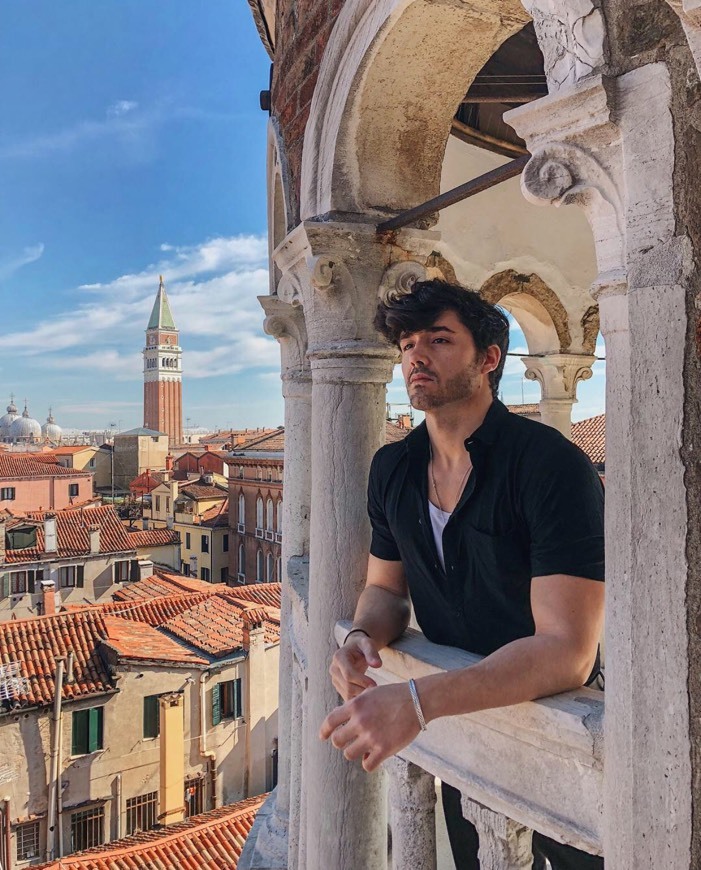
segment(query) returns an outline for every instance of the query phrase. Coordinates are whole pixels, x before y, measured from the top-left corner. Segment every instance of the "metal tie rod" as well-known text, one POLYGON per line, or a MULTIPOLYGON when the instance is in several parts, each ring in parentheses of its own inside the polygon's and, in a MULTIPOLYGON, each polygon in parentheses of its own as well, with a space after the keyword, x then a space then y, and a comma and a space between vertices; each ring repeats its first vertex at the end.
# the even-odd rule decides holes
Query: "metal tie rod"
POLYGON ((521 174, 530 159, 530 155, 524 155, 477 177, 451 190, 445 192, 421 204, 379 224, 376 229, 377 234, 399 229, 411 223, 486 190, 498 184, 521 174))

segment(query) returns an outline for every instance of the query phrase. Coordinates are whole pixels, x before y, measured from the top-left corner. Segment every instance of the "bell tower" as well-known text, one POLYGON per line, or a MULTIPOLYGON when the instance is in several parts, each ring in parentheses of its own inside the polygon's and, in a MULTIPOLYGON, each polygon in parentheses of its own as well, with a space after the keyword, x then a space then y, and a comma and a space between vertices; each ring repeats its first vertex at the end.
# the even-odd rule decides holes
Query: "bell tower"
POLYGON ((170 445, 182 443, 182 351, 179 345, 179 332, 174 323, 162 275, 146 332, 146 345, 143 352, 144 360, 144 427, 168 434, 170 445))

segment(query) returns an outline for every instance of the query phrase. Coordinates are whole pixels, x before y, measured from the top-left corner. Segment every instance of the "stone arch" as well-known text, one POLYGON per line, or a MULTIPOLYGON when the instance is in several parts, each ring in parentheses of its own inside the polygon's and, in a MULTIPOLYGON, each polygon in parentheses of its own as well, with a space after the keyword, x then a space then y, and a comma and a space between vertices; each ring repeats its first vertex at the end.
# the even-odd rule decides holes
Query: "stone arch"
POLYGON ((530 354, 537 354, 558 352, 565 353, 571 346, 571 337, 568 313, 555 292, 536 274, 523 274, 511 269, 493 275, 485 281, 479 292, 485 299, 493 304, 499 304, 513 315, 523 330, 530 354))
POLYGON ((456 1, 439 3, 428 0, 361 0, 344 4, 324 54, 307 124, 302 161, 301 196, 301 219, 334 212, 382 214, 407 208, 438 194, 443 156, 454 112, 477 72, 507 38, 527 24, 530 18, 520 0, 501 0, 492 10, 456 1), (411 36, 422 33, 418 46, 411 36))
POLYGON ((281 138, 275 120, 272 118, 268 126, 267 151, 268 221, 268 243, 270 267, 270 293, 275 295, 280 278, 280 272, 274 262, 272 254, 284 239, 288 230, 290 219, 289 196, 289 176, 281 138))

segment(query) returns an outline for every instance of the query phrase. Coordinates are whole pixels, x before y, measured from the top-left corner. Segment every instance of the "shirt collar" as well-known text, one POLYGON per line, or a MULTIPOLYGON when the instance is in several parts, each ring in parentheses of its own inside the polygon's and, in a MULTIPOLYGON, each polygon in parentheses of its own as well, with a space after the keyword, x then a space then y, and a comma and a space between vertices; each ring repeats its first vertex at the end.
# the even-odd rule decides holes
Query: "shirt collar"
MULTIPOLYGON (((465 440, 465 447, 468 453, 475 442, 486 446, 491 445, 496 441, 506 418, 510 413, 507 407, 498 399, 494 399, 488 410, 483 422, 471 436, 465 440)), ((405 437, 405 445, 408 452, 414 455, 428 453, 429 439, 426 424, 422 422, 405 437)))

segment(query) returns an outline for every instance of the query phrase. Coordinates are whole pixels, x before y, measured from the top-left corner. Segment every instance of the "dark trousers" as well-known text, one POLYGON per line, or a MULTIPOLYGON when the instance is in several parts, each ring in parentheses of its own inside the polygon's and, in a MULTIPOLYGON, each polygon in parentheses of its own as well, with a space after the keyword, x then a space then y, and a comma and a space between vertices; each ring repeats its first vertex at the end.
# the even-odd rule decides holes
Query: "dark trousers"
MULTIPOLYGON (((460 791, 444 783, 442 783, 442 797, 447 828, 456 870, 480 870, 478 855, 479 844, 477 831, 473 825, 462 816, 460 791)), ((533 838, 533 870, 544 870, 545 864, 544 858, 548 859, 553 870, 604 870, 604 858, 597 857, 559 843, 534 831, 533 838)))

